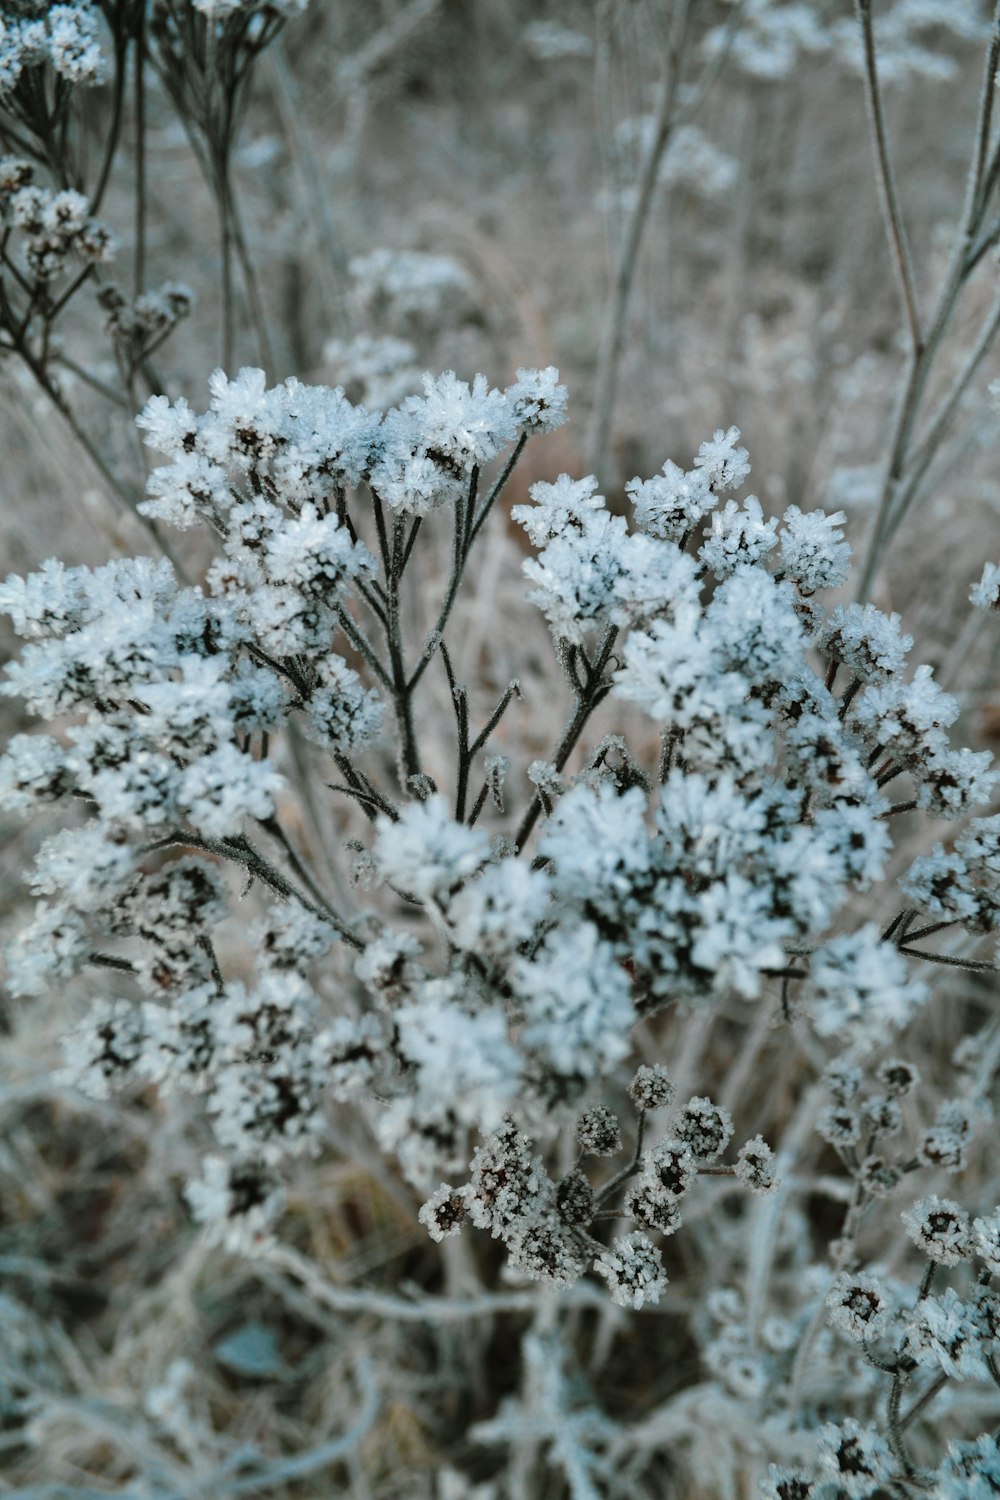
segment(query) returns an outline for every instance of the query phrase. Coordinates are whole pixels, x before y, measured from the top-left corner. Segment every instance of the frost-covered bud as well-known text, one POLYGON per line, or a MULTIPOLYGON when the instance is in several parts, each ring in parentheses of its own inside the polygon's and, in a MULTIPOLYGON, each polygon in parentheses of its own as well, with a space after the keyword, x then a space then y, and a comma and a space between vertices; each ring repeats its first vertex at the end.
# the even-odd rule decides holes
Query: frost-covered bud
POLYGON ((378 1071, 385 1049, 379 1022, 375 1016, 367 1014, 355 1021, 345 1016, 336 1017, 327 1028, 318 1034, 313 1044, 313 1054, 334 1098, 344 1100, 356 1096, 370 1087, 378 1071))
POLYGON ((529 488, 529 496, 533 504, 513 506, 510 516, 524 528, 533 545, 542 547, 555 538, 569 532, 584 533, 597 513, 604 511, 606 504, 604 497, 597 492, 597 480, 592 475, 576 481, 563 472, 554 482, 538 481, 529 488))
POLYGON ((987 1497, 1000 1489, 1000 1444, 994 1434, 986 1433, 971 1441, 953 1441, 948 1444, 947 1456, 939 1468, 937 1476, 937 1492, 942 1500, 964 1500, 968 1497, 987 1497))
POLYGON ((566 422, 567 391, 565 386, 558 383, 559 370, 552 365, 542 369, 517 369, 515 384, 507 388, 505 394, 510 405, 515 423, 527 433, 544 433, 552 431, 566 422))
POLYGON ((990 1347, 989 1351, 995 1359, 1000 1349, 1000 1292, 979 1284, 970 1295, 969 1302, 979 1336, 984 1344, 990 1347))
POLYGON ((574 1233, 557 1218, 543 1217, 536 1221, 527 1220, 515 1226, 508 1241, 510 1267, 531 1279, 541 1281, 562 1289, 572 1286, 586 1270, 586 1258, 574 1233))
POLYGON ((839 1105, 831 1105, 822 1111, 817 1121, 817 1133, 832 1146, 839 1150, 844 1150, 857 1145, 861 1137, 861 1122, 858 1114, 855 1110, 839 1105))
POLYGON ((922 1135, 917 1147, 917 1156, 922 1165, 950 1172, 957 1172, 963 1169, 966 1163, 965 1143, 950 1131, 942 1130, 937 1127, 930 1127, 922 1135))
POLYGON ((489 860, 489 838, 480 830, 452 821, 443 796, 435 793, 425 801, 410 803, 395 822, 382 815, 376 822, 378 836, 373 853, 382 877, 423 901, 443 899, 449 892, 456 890, 489 860))
POLYGON ((306 722, 304 731, 308 739, 335 754, 344 754, 368 743, 378 734, 383 722, 383 705, 375 689, 366 690, 355 672, 339 657, 331 656, 320 664, 316 681, 303 705, 306 722))
POLYGON ((6 754, 0 757, 0 808, 18 812, 29 812, 37 802, 57 799, 67 791, 72 781, 66 765, 66 751, 57 741, 46 735, 15 735, 9 740, 6 754))
POLYGON ((862 1070, 847 1058, 839 1058, 828 1064, 823 1076, 835 1103, 841 1106, 846 1106, 856 1099, 864 1080, 862 1070))
POLYGON ((626 484, 626 492, 634 505, 634 522, 638 530, 665 541, 681 543, 696 525, 715 505, 716 497, 703 470, 696 469, 687 474, 671 461, 667 460, 661 473, 648 480, 637 477, 626 484))
POLYGON ((817 1032, 825 1038, 853 1028, 876 1036, 904 1026, 929 993, 924 981, 910 976, 905 958, 894 945, 881 941, 877 927, 870 923, 852 932, 842 933, 816 948, 809 960, 809 975, 803 986, 803 1000, 810 1012, 817 1032))
POLYGON ((146 1033, 142 1010, 128 1001, 98 999, 93 1003, 88 1018, 67 1037, 65 1080, 93 1098, 107 1099, 112 1091, 123 1087, 134 1080, 146 1047, 146 1033))
POLYGON ((677 1134, 698 1161, 712 1162, 722 1153, 734 1133, 731 1117, 726 1109, 703 1097, 692 1097, 680 1112, 677 1121, 677 1134))
POLYGON ((826 1300, 831 1322, 852 1338, 860 1342, 876 1338, 885 1331, 893 1309, 893 1305, 883 1284, 875 1277, 866 1273, 843 1273, 836 1278, 826 1300))
POLYGON ((0 159, 0 207, 5 199, 29 185, 33 176, 34 169, 31 163, 23 159, 8 157, 0 159))
POLYGON ((903 1353, 923 1368, 939 1369, 952 1378, 981 1380, 989 1375, 982 1355, 978 1311, 976 1304, 965 1302, 951 1286, 940 1295, 921 1298, 902 1320, 905 1335, 903 1353))
POLYGON ((776 545, 776 518, 764 522, 762 507, 757 497, 751 495, 746 498, 742 509, 730 499, 722 511, 716 511, 712 517, 711 527, 706 530, 707 539, 699 551, 699 555, 706 567, 720 580, 728 577, 742 565, 759 563, 776 545))
POLYGON ((588 1180, 581 1170, 574 1169, 559 1181, 556 1188, 556 1211, 565 1224, 585 1226, 593 1220, 595 1211, 594 1192, 588 1180))
POLYGON ((887 1198, 898 1188, 903 1176, 901 1169, 881 1156, 874 1154, 865 1158, 860 1164, 858 1170, 858 1181, 871 1196, 877 1198, 887 1198))
POLYGON ((666 1190, 676 1197, 683 1196, 697 1175, 697 1164, 687 1143, 679 1139, 671 1138, 659 1143, 645 1158, 644 1169, 661 1183, 666 1190))
POLYGON ((627 1189, 623 1206, 624 1213, 648 1227, 668 1235, 677 1231, 682 1221, 678 1197, 667 1189, 658 1177, 648 1172, 643 1174, 627 1189))
POLYGON ((594 1268, 607 1282, 613 1299, 617 1304, 638 1310, 647 1302, 657 1302, 668 1284, 658 1248, 642 1233, 637 1231, 615 1240, 595 1261, 594 1268))
POLYGON ((817 1493, 819 1482, 814 1474, 805 1468, 782 1466, 771 1464, 766 1477, 759 1482, 761 1500, 808 1500, 817 1493))
POLYGON ((701 470, 714 493, 718 494, 737 489, 750 474, 749 456, 746 449, 737 446, 742 433, 737 427, 731 426, 727 431, 719 429, 714 432, 712 439, 702 443, 694 460, 694 467, 701 470))
POLYGON ((843 539, 843 533, 837 529, 847 519, 841 510, 829 516, 821 510, 805 513, 793 504, 784 513, 780 544, 783 568, 796 582, 803 593, 808 595, 820 589, 840 587, 848 571, 851 548, 843 539))
POLYGON ((409 996, 422 971, 415 960, 422 951, 422 946, 416 937, 410 932, 386 930, 371 940, 355 963, 354 972, 372 993, 390 1005, 395 1004, 409 996))
POLYGON ((289 903, 270 909, 265 920, 255 925, 253 932, 255 950, 268 966, 279 969, 300 968, 325 955, 334 941, 335 931, 326 919, 289 903))
POLYGON ((972 1137, 974 1114, 972 1107, 965 1100, 955 1099, 943 1103, 938 1109, 936 1124, 925 1131, 918 1148, 918 1154, 923 1164, 939 1167, 948 1171, 959 1171, 964 1167, 969 1143, 972 1137))
POLYGON ((551 1184, 540 1163, 532 1154, 532 1144, 528 1136, 521 1135, 512 1119, 507 1118, 498 1131, 486 1138, 473 1157, 466 1199, 470 1218, 477 1227, 490 1228, 494 1237, 506 1238, 525 1216, 535 1212, 551 1192, 551 1184))
POLYGON ((611 1156, 622 1150, 622 1142, 620 1122, 617 1116, 610 1110, 603 1106, 596 1106, 581 1114, 576 1129, 576 1138, 581 1151, 587 1155, 600 1156, 611 1156))
POLYGON ((466 1200, 461 1190, 455 1189, 447 1184, 442 1184, 420 1209, 417 1219, 426 1226, 431 1239, 438 1242, 459 1232, 467 1216, 466 1200))
POLYGON ((778 1183, 776 1172, 777 1164, 774 1152, 762 1137, 758 1136, 746 1142, 739 1152, 735 1169, 735 1175, 751 1192, 764 1193, 771 1191, 778 1183))
POLYGON ((889 1135, 897 1133, 902 1127, 903 1119, 901 1106, 896 1099, 888 1095, 875 1095, 866 1100, 863 1106, 862 1115, 866 1131, 873 1136, 889 1135))
POLYGON ((955 1264, 969 1256, 972 1251, 969 1217, 965 1210, 953 1201, 931 1195, 919 1201, 901 1215, 909 1238, 930 1259, 942 1265, 955 1264))
POLYGON ((854 1419, 849 1418, 840 1425, 827 1424, 819 1430, 819 1456, 822 1474, 839 1487, 838 1493, 847 1500, 860 1500, 871 1495, 894 1474, 895 1464, 890 1448, 874 1426, 863 1426, 854 1419))
POLYGON ((914 1091, 920 1083, 920 1075, 918 1070, 912 1063, 903 1059, 893 1058, 882 1062, 876 1075, 888 1094, 893 1097, 904 1097, 914 1091))
POLYGON ((901 633, 898 613, 886 616, 873 605, 851 604, 837 608, 817 637, 816 646, 822 653, 847 666, 865 682, 880 682, 900 672, 905 664, 906 655, 913 643, 912 638, 901 633))
POLYGON ((629 1092, 637 1109, 645 1111, 663 1107, 671 1102, 675 1093, 675 1087, 669 1078, 666 1068, 660 1064, 641 1065, 637 1070, 629 1086, 629 1092))

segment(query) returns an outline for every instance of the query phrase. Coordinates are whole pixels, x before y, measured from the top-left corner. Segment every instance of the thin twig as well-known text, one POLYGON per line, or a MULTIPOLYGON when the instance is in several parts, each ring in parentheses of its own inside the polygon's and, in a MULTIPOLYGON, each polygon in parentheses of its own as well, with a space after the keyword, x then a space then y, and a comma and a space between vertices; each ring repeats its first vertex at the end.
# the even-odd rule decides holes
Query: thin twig
POLYGON ((918 353, 924 346, 914 287, 914 275, 886 134, 871 15, 871 0, 856 0, 856 11, 861 29, 865 63, 866 97, 872 129, 872 139, 886 229, 913 347, 918 353))

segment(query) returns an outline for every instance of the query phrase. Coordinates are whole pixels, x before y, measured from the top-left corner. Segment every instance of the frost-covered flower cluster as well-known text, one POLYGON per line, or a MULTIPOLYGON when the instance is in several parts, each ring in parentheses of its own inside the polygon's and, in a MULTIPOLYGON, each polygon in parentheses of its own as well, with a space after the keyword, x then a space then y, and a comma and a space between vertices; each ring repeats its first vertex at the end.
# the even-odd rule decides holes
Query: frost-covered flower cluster
POLYGON ((14 90, 25 75, 48 64, 61 81, 68 84, 93 86, 104 80, 105 64, 100 45, 101 13, 98 6, 85 3, 36 4, 5 7, 0 20, 0 100, 14 90))
MULTIPOLYGON (((1000 926, 999 819, 966 816, 989 802, 996 779, 989 756, 952 747, 957 704, 909 654, 900 620, 869 605, 825 608, 820 595, 847 578, 844 516, 788 506, 779 518, 743 490, 751 468, 737 428, 719 428, 691 462, 629 483, 630 516, 612 515, 591 476, 537 483, 513 513, 534 552, 522 565, 575 703, 569 739, 552 757, 519 760, 505 716, 524 711, 514 682, 476 732, 447 635, 468 558, 525 443, 564 420, 565 391, 554 368, 520 371, 505 390, 443 373, 384 411, 359 406, 340 388, 268 383, 259 369, 212 375, 208 410, 154 395, 138 423, 160 458, 141 508, 149 519, 214 536, 217 551, 200 585, 182 585, 169 562, 126 558, 92 569, 52 562, 0 586, 0 602, 24 643, 1 688, 48 724, 13 738, 0 762, 0 807, 51 818, 29 878, 37 909, 7 954, 11 992, 32 997, 94 969, 101 981, 67 1041, 66 1080, 103 1100, 122 1089, 198 1096, 216 1143, 185 1191, 192 1216, 230 1247, 265 1250, 283 1204, 288 1162, 321 1151, 348 1110, 425 1198, 418 1219, 435 1242, 470 1225, 500 1241, 510 1277, 581 1296, 583 1278, 624 1308, 657 1304, 691 1244, 729 1255, 704 1222, 749 1225, 766 1258, 801 1272, 801 1294, 781 1319, 714 1301, 694 1331, 711 1400, 748 1403, 778 1427, 787 1416, 768 1394, 818 1350, 845 1349, 866 1399, 883 1378, 990 1379, 999 1316, 985 1279, 1000 1267, 998 1213, 974 1213, 921 1181, 901 1208, 909 1255, 930 1267, 918 1294, 857 1257, 857 1223, 888 1200, 912 1174, 961 1173, 987 1108, 978 1097, 946 1097, 925 1113, 919 1075, 896 1043, 931 994, 918 964, 938 957, 937 934, 977 939, 1000 926), (809 1234, 785 1207, 794 1168, 727 1096, 675 1085, 674 1059, 656 1057, 661 1013, 677 1006, 709 1025, 795 1024, 826 1095, 803 1123, 852 1195, 831 1270, 808 1269, 782 1238, 809 1234), (898 821, 928 812, 958 824, 955 838, 910 862, 897 896, 887 878, 898 821), (425 751, 423 674, 442 667, 456 715, 456 772, 425 751), (329 880, 309 857, 322 833, 313 809, 336 797, 354 867, 329 880), (451 570, 439 599, 414 586, 413 549, 450 531, 451 570), (617 732, 571 759, 598 705, 624 706, 644 743, 641 755, 617 732), (971 1293, 929 1284, 936 1267, 981 1280, 971 1293), (236 893, 254 885, 259 899, 254 918, 234 922, 236 893), (315 772, 314 803, 300 815, 296 782, 315 772), (637 1066, 635 1027, 653 1017, 637 1066)), ((832 1405, 817 1396, 810 1453, 764 1482, 771 1495, 868 1495, 899 1477, 899 1454, 856 1414, 825 1424, 832 1405)), ((166 311, 105 294, 121 343, 137 354, 159 336, 180 293, 165 289, 166 311)), ((968 1444, 946 1464, 980 1463, 968 1444)))
POLYGON ((89 214, 89 201, 84 194, 69 188, 56 191, 35 185, 33 164, 16 158, 4 158, 0 163, 0 221, 9 233, 16 233, 24 270, 31 282, 45 286, 65 271, 70 257, 75 256, 87 267, 112 260, 118 243, 110 228, 89 214))

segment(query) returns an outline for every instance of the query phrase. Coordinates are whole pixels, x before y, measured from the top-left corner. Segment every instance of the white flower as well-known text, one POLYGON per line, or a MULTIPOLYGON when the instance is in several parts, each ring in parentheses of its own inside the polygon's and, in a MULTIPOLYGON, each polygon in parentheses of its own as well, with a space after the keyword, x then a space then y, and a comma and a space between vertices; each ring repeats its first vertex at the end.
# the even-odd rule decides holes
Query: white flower
POLYGON ((268 760, 256 760, 238 750, 234 744, 226 743, 196 761, 185 770, 180 779, 177 797, 191 823, 200 831, 210 837, 222 837, 239 832, 246 818, 267 819, 274 815, 274 794, 284 786, 284 780, 273 768, 268 760))
POLYGON ((737 446, 742 433, 737 427, 732 426, 726 431, 716 430, 712 439, 702 443, 694 461, 696 469, 701 469, 713 491, 718 494, 739 488, 750 473, 749 457, 746 449, 737 446))
POLYGON ((890 1478, 895 1470, 895 1462, 887 1443, 874 1426, 863 1426, 853 1418, 848 1418, 841 1425, 827 1424, 819 1430, 819 1454, 821 1473, 838 1486, 840 1494, 850 1500, 865 1500, 890 1478))
POLYGON ((765 522, 759 500, 753 494, 745 499, 742 509, 732 500, 727 501, 724 510, 713 513, 711 527, 705 533, 708 539, 699 550, 699 555, 707 568, 719 579, 725 578, 741 565, 757 563, 777 545, 775 517, 765 522))
POLYGON ((852 549, 843 539, 843 533, 838 529, 846 519, 844 512, 838 511, 829 515, 819 509, 806 514, 793 504, 784 513, 782 530, 779 539, 782 563, 785 570, 795 581, 803 593, 810 594, 820 589, 839 587, 845 581, 852 549))
POLYGON ((531 960, 518 960, 512 968, 512 976, 525 1017, 521 1040, 524 1047, 542 1058, 549 1069, 565 1080, 586 1080, 610 1069, 629 1051, 628 1031, 635 1019, 629 980, 608 943, 602 941, 594 924, 587 922, 572 927, 556 928, 531 960))
POLYGON ((636 1231, 617 1239, 595 1259, 594 1268, 607 1282, 613 1299, 618 1305, 638 1310, 647 1302, 658 1302, 667 1285, 667 1278, 658 1249, 643 1232, 636 1231))
POLYGON ((929 1259, 944 1265, 955 1264, 968 1257, 972 1249, 968 1213, 953 1201, 929 1195, 915 1204, 901 1215, 908 1236, 929 1259))
POLYGON ((467 1012, 455 997, 448 980, 426 981, 419 989, 419 997, 413 1004, 403 1005, 393 1013, 398 1032, 396 1045, 401 1056, 415 1071, 417 1093, 438 1107, 448 1107, 464 1124, 494 1130, 517 1094, 523 1062, 508 1039, 505 1017, 497 1011, 467 1012))
POLYGON ((696 525, 716 504, 716 496, 710 487, 710 481, 705 469, 696 469, 687 474, 671 461, 667 459, 661 473, 648 480, 636 478, 626 484, 626 492, 633 503, 635 524, 640 530, 652 536, 680 544, 696 525))
POLYGON ((373 852, 376 863, 383 878, 423 901, 442 900, 484 865, 490 857, 489 840, 484 832, 452 821, 443 796, 435 793, 424 802, 415 802, 405 807, 397 822, 381 815, 376 824, 378 835, 373 852))
POLYGON ((820 1036, 833 1036, 853 1027, 873 1036, 903 1027, 928 996, 925 983, 910 978, 905 959, 891 943, 882 942, 875 924, 867 924, 855 932, 841 934, 815 950, 809 961, 809 975, 801 992, 820 1036))
POLYGON ((558 382, 559 371, 553 365, 542 369, 519 368, 516 372, 516 383, 506 389, 505 396, 510 405, 515 423, 528 433, 546 433, 554 430, 566 421, 567 389, 558 382))
POLYGON ((576 481, 564 472, 554 482, 538 481, 529 488, 529 495, 533 505, 515 505, 511 511, 512 518, 524 527, 533 545, 542 546, 569 530, 585 532, 596 513, 604 510, 606 503, 604 497, 597 493, 597 481, 592 475, 576 481))

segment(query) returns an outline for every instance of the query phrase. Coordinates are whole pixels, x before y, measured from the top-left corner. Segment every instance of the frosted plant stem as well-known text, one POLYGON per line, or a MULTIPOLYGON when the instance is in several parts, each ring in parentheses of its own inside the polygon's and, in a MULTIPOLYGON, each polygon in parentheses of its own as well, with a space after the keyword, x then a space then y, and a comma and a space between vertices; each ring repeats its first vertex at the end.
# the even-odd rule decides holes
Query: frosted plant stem
POLYGON ((657 106, 652 138, 643 162, 636 199, 629 216, 617 255, 610 296, 606 307, 599 351, 594 408, 587 448, 588 469, 603 481, 629 309, 640 249, 656 191, 660 167, 675 126, 681 67, 687 35, 690 0, 681 0, 675 8, 666 69, 657 106))
POLYGON ((157 527, 138 512, 137 505, 126 488, 114 475, 107 463, 43 368, 33 357, 25 345, 18 351, 39 385, 59 412, 71 432, 101 475, 121 509, 134 517, 154 542, 157 548, 171 564, 179 579, 186 584, 190 583, 187 573, 170 544, 164 540, 157 527))
POLYGON ((960 403, 973 378, 1000 331, 1000 297, 995 302, 968 360, 930 421, 926 435, 908 461, 907 469, 910 476, 897 496, 893 495, 891 505, 885 516, 880 537, 880 547, 883 555, 913 504, 927 475, 929 465, 956 413, 960 403))
MULTIPOLYGON (((488 1292, 464 1298, 428 1297, 410 1299, 376 1291, 340 1287, 326 1280, 318 1269, 305 1257, 285 1246, 275 1245, 264 1251, 268 1264, 289 1274, 302 1283, 316 1300, 335 1311, 374 1315, 390 1321, 439 1323, 458 1322, 510 1312, 536 1312, 541 1301, 553 1298, 551 1292, 540 1291, 488 1292)), ((600 1289, 587 1283, 580 1283, 568 1293, 561 1294, 567 1306, 604 1307, 608 1298, 600 1289)))
MULTIPOLYGON (((595 661, 589 671, 583 692, 578 694, 576 708, 553 757, 555 770, 562 771, 591 714, 610 690, 611 682, 602 680, 602 674, 610 658, 613 645, 618 633, 616 627, 609 627, 595 661)), ((537 796, 532 800, 514 839, 519 850, 523 848, 543 808, 541 798, 537 796)))
POLYGON ((136 32, 133 57, 134 77, 133 83, 136 139, 135 150, 136 172, 134 216, 135 249, 134 254, 134 296, 138 297, 143 292, 145 283, 146 229, 147 201, 146 192, 146 129, 144 68, 145 64, 145 5, 137 7, 136 32))
POLYGON ((289 65, 283 39, 279 34, 262 60, 270 82, 276 108, 303 186, 306 211, 312 222, 317 251, 314 262, 319 290, 327 312, 346 333, 353 331, 346 286, 347 258, 340 243, 330 206, 333 197, 318 159, 297 83, 289 65))
MULTIPOLYGON (((1000 146, 995 148, 992 160, 987 164, 997 63, 1000 56, 1000 3, 994 10, 993 29, 986 57, 974 146, 966 181, 965 201, 948 266, 943 275, 927 330, 919 344, 911 341, 908 365, 901 386, 878 507, 855 598, 866 603, 890 539, 915 498, 920 481, 934 451, 926 440, 921 447, 921 464, 913 464, 909 458, 912 436, 930 376, 963 288, 978 263, 982 251, 976 243, 1000 166, 1000 146), (909 470, 912 487, 901 513, 897 507, 897 497, 909 470)), ((960 396, 996 333, 992 315, 983 328, 993 327, 991 338, 959 377, 952 391, 960 396)), ((941 423, 934 439, 939 442, 947 423, 941 423)), ((951 395, 943 401, 939 414, 947 410, 951 395)), ((1000 223, 986 240, 1000 235, 1000 223)), ((870 5, 870 0, 856 0, 857 5, 870 5)))
POLYGON ((758 1062, 761 1053, 772 1028, 772 1014, 762 1005, 753 1026, 749 1031, 737 1060, 727 1073, 726 1080, 719 1102, 731 1112, 736 1108, 746 1085, 758 1062))
POLYGON ((915 291, 913 270, 885 128, 881 88, 878 76, 871 13, 871 0, 856 0, 856 10, 861 30, 865 64, 866 101, 868 106, 883 214, 913 348, 919 356, 923 341, 915 291))

